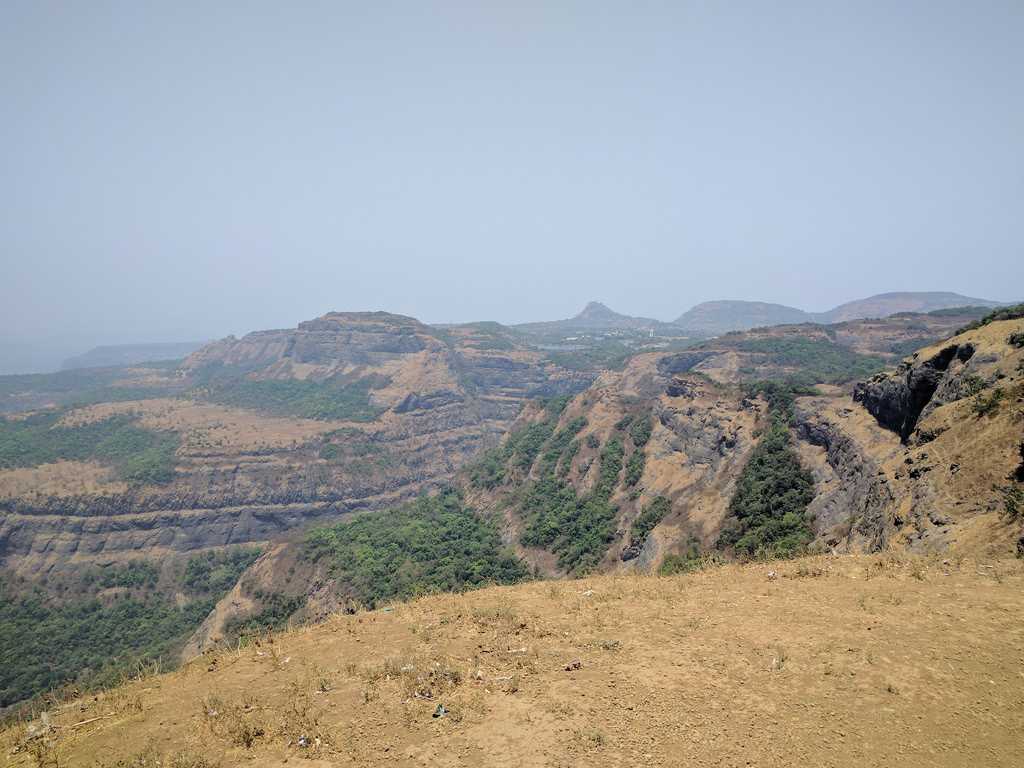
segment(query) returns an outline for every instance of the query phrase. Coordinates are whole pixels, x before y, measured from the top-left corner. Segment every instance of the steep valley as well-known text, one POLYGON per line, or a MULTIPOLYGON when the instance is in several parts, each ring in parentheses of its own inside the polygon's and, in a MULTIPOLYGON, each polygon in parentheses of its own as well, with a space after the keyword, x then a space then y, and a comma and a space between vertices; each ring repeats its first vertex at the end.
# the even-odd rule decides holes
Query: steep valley
MULTIPOLYGON (((821 345, 817 329, 799 326, 754 332, 691 352, 635 355, 622 371, 607 371, 575 398, 526 407, 501 445, 491 449, 458 475, 465 503, 500 529, 505 543, 539 575, 553 577, 597 571, 690 569, 738 554, 722 544, 722 534, 733 513, 731 504, 754 449, 783 412, 785 437, 813 489, 801 522, 810 551, 838 553, 879 552, 894 548, 923 554, 947 552, 978 557, 1009 556, 1024 549, 1020 520, 1006 514, 1024 448, 1024 353, 1008 341, 1024 328, 1024 320, 990 322, 920 351, 895 369, 853 384, 879 358, 852 353, 822 362, 820 345, 796 383, 767 385, 761 378, 742 382, 710 365, 707 374, 692 370, 695 353, 705 364, 747 342, 757 345, 758 365, 737 370, 773 371, 780 377, 793 370, 792 349, 805 342, 821 345), (894 382, 914 381, 956 349, 974 350, 964 362, 945 368, 911 437, 883 417, 867 393, 889 391, 894 382), (766 335, 787 343, 760 347, 766 335)), ((333 578, 331 564, 310 556, 306 541, 298 539, 269 551, 221 604, 189 647, 194 652, 231 636, 226 627, 249 615, 259 615, 277 592, 302 603, 294 618, 315 618, 366 599, 349 579, 333 578), (279 576, 298 567, 300 576, 285 582, 279 576)), ((878 325, 872 320, 863 347, 877 346, 878 325)), ((767 547, 750 555, 772 556, 770 537, 767 547)), ((894 408, 906 408, 908 398, 896 396, 894 408)), ((891 333, 905 332, 900 319, 891 333)))
MULTIPOLYGON (((73 386, 47 409, 5 419, 0 450, 0 560, 6 594, 19 617, 93 600, 104 621, 129 603, 176 626, 172 645, 131 644, 117 650, 118 664, 134 659, 192 657, 289 623, 315 621, 427 592, 601 572, 673 573, 711 568, 734 559, 895 551, 981 559, 1009 557, 1024 548, 1019 515, 1010 514, 1023 472, 1024 372, 1020 314, 979 324, 976 313, 943 312, 821 325, 788 325, 733 333, 673 351, 636 351, 615 368, 564 366, 517 331, 486 323, 436 328, 387 313, 332 313, 289 330, 259 332, 210 344, 178 364, 105 373, 100 392, 76 405, 73 386), (198 593, 184 581, 208 556, 243 565, 198 593), (155 577, 120 585, 114 575, 159 562, 155 577), (775 494, 787 494, 786 513, 771 510, 775 494), (142 398, 125 397, 143 378, 149 387, 142 398), (169 604, 194 618, 172 617, 169 604)), ((19 379, 21 401, 33 403, 33 390, 19 379)))

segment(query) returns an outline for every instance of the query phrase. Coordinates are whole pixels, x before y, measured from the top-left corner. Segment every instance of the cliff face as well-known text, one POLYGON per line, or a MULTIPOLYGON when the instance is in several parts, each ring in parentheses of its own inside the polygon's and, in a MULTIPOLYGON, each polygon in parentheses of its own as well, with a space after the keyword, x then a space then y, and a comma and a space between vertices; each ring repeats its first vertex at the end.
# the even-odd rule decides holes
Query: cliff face
MULTIPOLYGON (((1024 479, 1024 395, 1022 350, 1007 342, 1011 334, 1024 331, 1024 320, 987 325, 923 350, 891 371, 854 386, 818 385, 816 394, 796 398, 790 426, 795 449, 815 480, 815 497, 808 508, 814 537, 811 550, 830 552, 877 552, 889 549, 954 553, 985 557, 1012 554, 1021 536, 1018 524, 1004 520, 1001 486, 1024 479), (978 407, 995 397, 995 409, 978 414, 978 407)), ((460 475, 468 504, 501 524, 505 541, 539 573, 555 577, 567 571, 555 547, 524 543, 539 502, 528 491, 554 472, 579 498, 585 497, 601 485, 604 451, 613 439, 622 442, 622 464, 607 500, 614 509, 612 533, 594 566, 600 571, 655 570, 667 555, 713 547, 722 529, 737 480, 766 422, 767 402, 744 397, 739 388, 692 371, 715 352, 701 349, 679 353, 638 355, 621 372, 607 371, 555 416, 536 406, 528 407, 512 425, 506 447, 524 430, 534 429, 543 441, 525 466, 504 456, 509 471, 489 488, 476 485, 471 472, 460 475), (635 539, 634 524, 658 497, 666 500, 665 510, 642 540, 635 539), (574 445, 549 453, 559 433, 585 422, 573 435, 574 445), (638 477, 630 483, 628 466, 639 453, 643 459, 638 477), (650 424, 648 437, 634 437, 633 424, 650 424)), ((259 595, 276 592, 306 598, 303 616, 316 618, 345 604, 328 575, 301 561, 299 544, 287 544, 266 554, 219 606, 189 647, 197 652, 217 640, 229 619, 256 614, 265 607, 259 595), (283 573, 298 573, 288 582, 283 573)))
MULTIPOLYGON (((756 441, 755 433, 767 407, 763 401, 746 399, 737 389, 720 385, 701 376, 673 372, 672 356, 647 354, 634 357, 622 371, 606 371, 586 390, 571 400, 550 430, 553 445, 561 433, 583 423, 557 467, 556 476, 581 500, 592 496, 603 482, 609 484, 608 503, 613 511, 611 536, 595 557, 595 567, 601 570, 655 569, 667 554, 679 553, 696 542, 705 547, 713 545, 725 515, 736 479, 756 441), (639 540, 633 529, 637 520, 660 498, 664 513, 639 540), (605 472, 606 451, 615 441, 622 445, 621 468, 609 477, 605 472)), ((544 446, 527 470, 510 470, 504 483, 485 490, 466 482, 469 503, 486 515, 495 515, 503 522, 505 539, 535 570, 551 575, 564 575, 569 568, 558 544, 537 545, 528 533, 538 509, 533 501, 522 502, 524 489, 551 476, 550 454, 544 446)), ((513 427, 513 432, 547 418, 543 412, 527 411, 513 427)), ((594 534, 583 525, 575 535, 584 538, 594 534)))
POLYGON ((384 313, 332 313, 289 330, 265 331, 211 343, 189 357, 175 377, 187 397, 115 402, 74 409, 61 422, 76 425, 131 414, 144 429, 175 434, 180 441, 172 481, 162 485, 128 486, 99 465, 50 464, 30 469, 0 470, 0 567, 28 576, 72 568, 98 559, 115 560, 138 556, 159 557, 210 547, 266 541, 296 527, 361 510, 391 505, 443 484, 483 447, 497 441, 529 398, 582 390, 591 380, 586 373, 566 371, 492 328, 465 327, 439 332, 410 318, 384 313), (251 400, 251 386, 307 384, 314 397, 347 392, 346 385, 369 381, 371 386, 356 393, 368 399, 357 420, 302 418, 277 409, 277 401, 251 400))
MULTIPOLYGON (((522 430, 549 422, 550 440, 584 418, 586 425, 573 434, 578 448, 559 463, 559 478, 581 498, 588 496, 601 481, 603 450, 615 438, 625 445, 623 465, 614 479, 609 501, 615 510, 610 540, 600 549, 598 570, 652 570, 668 555, 697 542, 711 547, 723 522, 736 478, 756 442, 755 432, 766 408, 765 402, 747 400, 733 388, 720 386, 700 376, 676 375, 664 369, 661 354, 638 355, 620 372, 605 372, 588 388, 574 397, 556 417, 537 404, 528 406, 511 426, 507 442, 522 430), (665 514, 641 543, 634 539, 632 528, 638 517, 658 497, 668 500, 665 514), (645 457, 636 482, 627 481, 629 460, 636 452, 645 457), (651 426, 647 439, 632 436, 637 421, 651 426)), ((202 651, 228 635, 229 623, 261 613, 277 595, 304 600, 297 618, 317 618, 344 607, 346 597, 323 569, 303 559, 301 540, 272 548, 243 575, 234 591, 225 597, 188 643, 186 656, 202 651)), ((542 447, 527 467, 511 467, 506 482, 490 489, 477 487, 466 470, 457 476, 470 506, 498 523, 505 541, 538 572, 550 576, 564 575, 566 570, 550 547, 523 544, 532 513, 519 502, 525 488, 545 478, 550 469, 542 447)))
POLYGON ((802 431, 812 440, 829 448, 830 465, 840 474, 856 467, 857 480, 845 486, 856 489, 859 502, 852 509, 856 531, 870 531, 870 541, 895 542, 915 549, 939 551, 948 548, 971 552, 999 553, 1011 550, 1021 531, 1003 517, 1004 489, 1021 480, 1015 478, 1024 432, 1024 351, 1008 342, 1012 334, 1024 331, 1022 319, 991 323, 919 351, 890 372, 877 375, 855 386, 852 398, 856 407, 839 409, 809 399, 801 411, 802 431), (851 441, 859 447, 855 458, 841 447, 851 441), (866 423, 859 406, 874 418, 874 423, 866 423))
POLYGON ((884 426, 898 433, 905 442, 916 429, 919 420, 940 405, 960 399, 968 392, 970 371, 967 364, 975 354, 975 346, 968 341, 961 344, 952 343, 944 347, 936 354, 931 354, 925 359, 918 359, 921 353, 915 354, 914 359, 902 362, 895 372, 881 373, 858 385, 853 392, 854 400, 861 403, 884 426))

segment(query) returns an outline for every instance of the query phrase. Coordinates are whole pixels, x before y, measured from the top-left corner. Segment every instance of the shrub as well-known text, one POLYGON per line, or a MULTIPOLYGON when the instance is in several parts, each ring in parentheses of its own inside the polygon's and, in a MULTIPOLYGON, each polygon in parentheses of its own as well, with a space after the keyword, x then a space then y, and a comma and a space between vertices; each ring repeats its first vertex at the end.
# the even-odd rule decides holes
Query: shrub
POLYGON ((960 387, 961 397, 967 397, 974 396, 985 389, 987 385, 981 377, 975 374, 967 374, 961 378, 959 383, 960 387))
POLYGON ((958 334, 984 326, 997 321, 1020 318, 1024 317, 1024 303, 1010 306, 1002 307, 992 311, 979 320, 971 323, 957 330, 958 334))
POLYGON ((975 398, 972 404, 972 410, 978 418, 990 415, 998 411, 1000 405, 1005 396, 1005 391, 1001 389, 995 389, 987 394, 979 393, 975 398))
POLYGON ((700 542, 691 536, 683 546, 683 551, 678 554, 669 554, 663 560, 659 570, 660 575, 671 575, 690 572, 701 569, 709 560, 701 551, 700 542))
POLYGON ((1010 523, 1015 523, 1024 519, 1024 488, 1018 484, 1013 484, 1003 487, 997 487, 996 490, 1002 493, 1003 497, 1004 506, 1002 514, 1005 520, 1010 523))
POLYGON ((1024 332, 1014 332, 1008 337, 1007 341, 1011 346, 1019 348, 1024 347, 1024 332))
POLYGON ((298 596, 288 596, 281 593, 259 591, 254 595, 261 605, 261 610, 255 614, 246 617, 234 616, 225 624, 225 637, 233 639, 247 636, 260 635, 285 627, 290 617, 305 604, 305 598, 298 596))
POLYGON ((642 547, 649 534, 671 510, 671 502, 665 496, 657 496, 644 508, 631 527, 631 543, 642 547))
POLYGON ((642 448, 635 448, 627 463, 624 479, 624 485, 628 487, 632 487, 636 485, 642 477, 645 466, 645 455, 642 448))
POLYGON ((647 444, 652 432, 652 424, 650 418, 642 418, 634 421, 630 429, 630 436, 634 444, 637 448, 641 448, 647 444))

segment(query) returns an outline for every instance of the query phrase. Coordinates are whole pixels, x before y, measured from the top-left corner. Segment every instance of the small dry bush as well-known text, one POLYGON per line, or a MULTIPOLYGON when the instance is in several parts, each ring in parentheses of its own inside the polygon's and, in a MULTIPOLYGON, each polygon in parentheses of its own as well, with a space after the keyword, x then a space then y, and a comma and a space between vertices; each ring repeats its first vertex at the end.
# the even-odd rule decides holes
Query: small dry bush
POLYGON ((190 751, 178 751, 162 757, 152 746, 132 757, 118 760, 114 762, 103 762, 93 764, 93 768, 218 768, 218 763, 196 752, 190 751))
POLYGON ((236 746, 250 748, 262 737, 266 735, 266 725, 256 698, 249 697, 241 703, 230 703, 216 696, 210 696, 202 701, 202 710, 205 721, 212 734, 236 746))
POLYGON ((365 678, 372 687, 382 682, 396 682, 400 687, 403 699, 418 699, 431 700, 439 698, 460 685, 465 677, 462 671, 447 657, 408 657, 387 659, 380 667, 372 668, 366 671, 365 678))
POLYGON ((287 703, 283 710, 280 722, 277 729, 277 734, 285 739, 289 745, 307 752, 311 755, 331 749, 333 745, 333 738, 321 721, 323 707, 314 699, 319 689, 317 685, 320 678, 314 677, 301 682, 292 682, 289 686, 287 703))

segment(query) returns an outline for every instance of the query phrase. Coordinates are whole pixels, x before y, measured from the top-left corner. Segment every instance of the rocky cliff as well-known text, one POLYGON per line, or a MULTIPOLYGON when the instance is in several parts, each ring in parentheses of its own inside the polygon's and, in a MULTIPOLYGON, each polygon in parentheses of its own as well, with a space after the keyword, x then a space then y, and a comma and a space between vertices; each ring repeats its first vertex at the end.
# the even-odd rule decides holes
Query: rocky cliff
MULTIPOLYGON (((655 570, 667 556, 715 548, 737 480, 767 422, 769 403, 724 379, 718 382, 694 370, 723 351, 711 347, 678 353, 638 355, 621 371, 608 371, 556 413, 535 405, 524 409, 483 472, 472 467, 459 475, 469 504, 501 525, 506 542, 539 573, 558 577, 583 561, 602 571, 655 570), (596 557, 581 561, 552 538, 537 537, 536 522, 552 493, 592 518, 570 521, 580 539, 597 536, 596 557), (585 507, 605 485, 610 521, 593 520, 605 507, 585 507), (602 468, 612 459, 620 464, 610 478, 602 468)), ((1022 472, 1021 350, 1007 340, 1024 328, 1020 320, 987 325, 924 349, 892 370, 858 384, 816 385, 816 393, 795 398, 789 428, 802 465, 813 474, 815 494, 808 510, 813 535, 812 550, 832 552, 875 552, 892 549, 987 556, 1011 554, 1022 532, 1002 515, 1002 487, 1022 472), (997 405, 987 412, 982 405, 994 398, 997 405)), ((265 596, 276 591, 306 600, 301 616, 312 619, 345 604, 329 575, 302 561, 299 542, 269 551, 221 604, 189 645, 193 653, 222 638, 227 622, 264 611, 265 596), (298 574, 285 583, 281 573, 298 574)), ((881 330, 874 321, 843 327, 864 348, 881 348, 895 336, 921 332, 898 319, 881 330)), ((790 338, 792 332, 781 328, 767 336, 757 331, 732 340, 737 344, 790 338)))
POLYGON ((445 482, 482 448, 497 441, 528 399, 578 391, 591 381, 588 373, 566 371, 493 327, 467 326, 437 331, 411 318, 385 313, 331 313, 288 330, 264 331, 214 342, 192 354, 175 375, 185 396, 105 403, 69 410, 61 422, 69 428, 118 416, 134 418, 140 427, 179 439, 172 479, 164 484, 124 484, 104 465, 72 462, 0 470, 0 567, 28 577, 71 568, 99 559, 156 557, 208 547, 264 541, 311 522, 394 504, 445 482))

